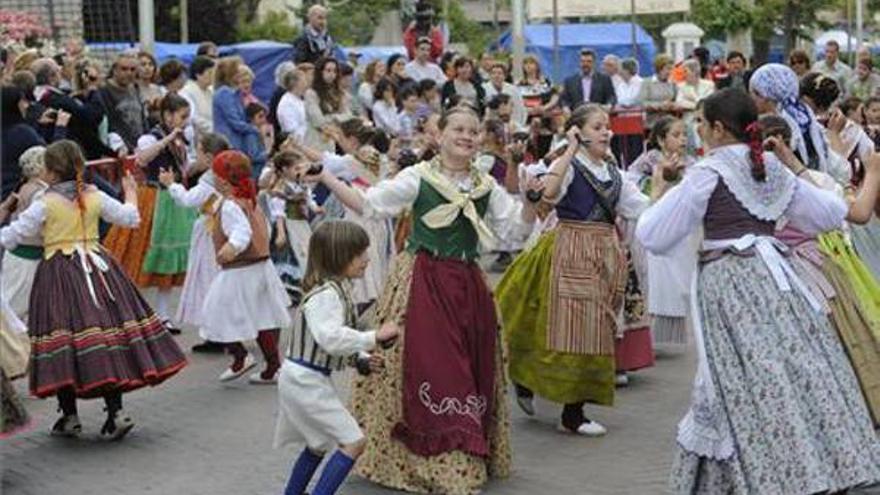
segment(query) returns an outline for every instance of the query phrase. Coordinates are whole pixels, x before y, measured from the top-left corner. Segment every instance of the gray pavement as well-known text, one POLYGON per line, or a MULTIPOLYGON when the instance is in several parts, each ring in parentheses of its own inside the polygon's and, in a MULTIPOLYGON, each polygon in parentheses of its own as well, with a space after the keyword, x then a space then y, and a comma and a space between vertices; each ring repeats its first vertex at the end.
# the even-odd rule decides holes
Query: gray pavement
MULTIPOLYGON (((34 419, 33 430, 0 443, 1 495, 166 495, 276 495, 282 492, 296 449, 274 450, 271 446, 276 410, 275 387, 248 385, 244 379, 225 385, 215 379, 228 363, 226 355, 191 355, 189 366, 176 377, 158 388, 141 390, 125 396, 125 406, 138 425, 122 443, 105 443, 97 437, 104 417, 102 401, 80 401, 80 414, 85 433, 77 440, 51 438, 47 433, 57 416, 55 400, 24 399, 34 419)), ((663 494, 673 450, 675 425, 687 406, 694 367, 694 352, 660 349, 656 367, 635 373, 628 388, 620 389, 615 408, 587 406, 587 414, 605 424, 610 433, 603 438, 591 439, 562 434, 554 430, 560 408, 538 400, 536 418, 526 418, 512 403, 513 421, 514 472, 509 479, 492 481, 485 494, 663 494)), ((368 495, 394 493, 352 476, 341 492, 350 495, 368 495)), ((177 339, 186 350, 199 339, 191 329, 177 339)))

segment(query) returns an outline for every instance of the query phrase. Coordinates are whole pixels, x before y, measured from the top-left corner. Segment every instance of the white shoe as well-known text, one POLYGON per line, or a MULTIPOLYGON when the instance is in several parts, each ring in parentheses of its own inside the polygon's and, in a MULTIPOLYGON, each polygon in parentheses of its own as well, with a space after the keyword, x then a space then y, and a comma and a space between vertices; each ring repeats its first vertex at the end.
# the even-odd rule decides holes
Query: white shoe
POLYGON ((247 381, 251 384, 258 385, 268 385, 277 384, 278 372, 275 373, 271 378, 267 379, 262 378, 262 372, 258 372, 250 375, 247 381))
POLYGON ((132 418, 121 410, 118 410, 112 421, 108 419, 101 431, 102 438, 109 441, 116 441, 120 440, 132 430, 135 424, 132 418))
POLYGON ((624 387, 628 386, 629 382, 629 376, 627 372, 624 372, 616 374, 615 379, 615 387, 624 387))
POLYGON ((219 377, 220 382, 225 382, 237 379, 258 364, 249 353, 245 359, 242 367, 238 371, 234 371, 231 367, 226 369, 219 377))
POLYGON ((559 431, 576 434, 589 437, 595 437, 604 436, 607 432, 606 428, 596 421, 588 420, 580 424, 576 430, 572 430, 560 423, 558 427, 559 431))
POLYGON ((67 416, 63 416, 57 420, 50 431, 50 435, 57 437, 73 438, 77 437, 81 434, 82 428, 80 421, 77 415, 71 415, 67 416))
POLYGON ((518 405, 525 414, 529 416, 535 416, 535 411, 532 397, 527 397, 517 396, 516 399, 518 405))

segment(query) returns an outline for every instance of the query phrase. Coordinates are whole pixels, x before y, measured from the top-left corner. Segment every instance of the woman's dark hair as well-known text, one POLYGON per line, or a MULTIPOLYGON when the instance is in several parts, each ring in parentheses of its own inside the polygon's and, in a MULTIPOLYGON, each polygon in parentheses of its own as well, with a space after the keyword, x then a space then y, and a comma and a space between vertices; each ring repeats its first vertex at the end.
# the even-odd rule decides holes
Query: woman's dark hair
POLYGON ((342 62, 338 63, 338 73, 337 80, 342 77, 348 76, 352 76, 354 73, 354 68, 349 64, 342 62))
POLYGON ((599 113, 608 113, 601 105, 593 103, 587 103, 577 106, 569 117, 565 125, 565 129, 569 129, 573 126, 579 129, 583 127, 592 115, 599 113))
POLYGON ((160 84, 167 85, 183 77, 187 72, 187 67, 180 61, 176 59, 171 59, 161 65, 158 72, 160 84))
POLYGON ((8 128, 15 124, 26 122, 19 108, 19 103, 26 98, 22 90, 16 86, 8 85, 3 85, 0 89, 0 117, 2 120, 2 125, 8 128))
POLYGON ((504 141, 506 132, 505 125, 501 120, 494 118, 490 118, 483 123, 484 131, 487 136, 491 136, 496 143, 503 143, 504 141))
POLYGON ((880 96, 872 96, 865 101, 865 107, 867 108, 872 105, 875 104, 880 104, 880 96))
POLYGON ((413 150, 408 148, 405 148, 400 151, 397 161, 398 170, 402 170, 418 163, 418 157, 413 150))
POLYGON ((393 76, 392 68, 398 59, 405 59, 404 55, 399 53, 395 53, 390 56, 387 61, 386 66, 386 77, 393 76))
POLYGON ((661 148, 660 144, 667 136, 671 128, 676 122, 680 122, 679 118, 667 115, 657 119, 651 128, 649 134, 647 146, 648 150, 659 149, 661 148))
POLYGON ((175 93, 167 93, 162 99, 159 105, 160 114, 164 116, 167 113, 174 113, 184 108, 189 108, 189 102, 181 96, 175 93))
POLYGON ((311 235, 308 250, 308 260, 303 282, 303 290, 307 292, 312 289, 330 280, 340 281, 344 276, 345 269, 369 247, 369 237, 365 230, 355 223, 344 220, 330 220, 320 224, 311 235))
POLYGON ((710 126, 718 122, 740 142, 749 145, 752 177, 757 181, 765 181, 767 176, 763 159, 763 142, 757 122, 758 114, 754 101, 747 93, 739 89, 731 88, 726 88, 712 94, 703 100, 703 112, 705 120, 710 126))
POLYGON ((213 50, 217 50, 217 45, 213 42, 207 41, 199 44, 196 52, 197 56, 207 56, 208 53, 213 50))
POLYGON ((189 71, 191 79, 195 80, 199 76, 212 68, 216 65, 215 61, 211 58, 206 56, 197 56, 193 61, 190 67, 189 71))
POLYGON ((762 141, 772 136, 778 137, 786 143, 790 143, 792 136, 792 132, 790 127, 785 119, 777 115, 765 115, 759 118, 758 124, 761 134, 762 141))
POLYGON ((819 111, 826 111, 837 100, 840 94, 840 89, 834 78, 818 73, 810 73, 806 75, 801 81, 799 89, 800 96, 810 98, 819 111))
POLYGON ((845 99, 840 103, 839 107, 843 114, 848 116, 850 112, 855 111, 865 103, 859 98, 854 96, 852 96, 845 99))
POLYGON ((512 100, 509 94, 500 93, 493 96, 488 102, 487 107, 492 110, 496 110, 502 105, 510 102, 512 100))
POLYGON ((32 72, 24 70, 20 70, 13 73, 10 79, 11 84, 21 89, 26 99, 30 100, 34 100, 34 90, 36 87, 36 78, 32 72))
POLYGON ((336 65, 337 69, 337 80, 339 63, 334 59, 325 57, 318 60, 315 67, 315 75, 313 79, 313 89, 318 96, 321 109, 324 113, 335 113, 340 110, 342 103, 342 93, 335 80, 331 85, 324 81, 323 73, 326 66, 330 64, 336 65))
POLYGON ((246 118, 250 121, 262 113, 268 114, 266 107, 259 103, 253 102, 247 105, 245 109, 246 118))
POLYGON ((398 99, 401 103, 407 99, 414 96, 419 97, 418 90, 412 85, 408 85, 401 90, 398 95, 398 99))
POLYGON ((376 83, 374 93, 374 101, 380 101, 384 99, 384 93, 390 89, 393 93, 395 101, 397 101, 398 91, 397 85, 387 77, 384 77, 376 83))
POLYGON ((351 118, 340 123, 340 129, 345 137, 354 137, 361 146, 371 144, 376 137, 377 129, 373 127, 365 125, 362 119, 358 118, 351 118))
POLYGON ((456 71, 466 65, 470 65, 472 68, 476 66, 475 65, 474 61, 469 58, 469 57, 463 56, 458 58, 454 61, 453 66, 456 71))
POLYGON ((432 90, 436 89, 438 86, 435 80, 431 79, 423 79, 417 83, 417 89, 419 97, 424 97, 425 93, 432 90))
POLYGON ((368 144, 372 146, 381 154, 387 154, 390 148, 391 144, 391 137, 385 130, 381 129, 376 129, 373 137, 368 144))
POLYGON ((304 160, 304 156, 297 152, 288 150, 277 153, 272 159, 273 167, 276 171, 284 170, 303 161, 304 160))

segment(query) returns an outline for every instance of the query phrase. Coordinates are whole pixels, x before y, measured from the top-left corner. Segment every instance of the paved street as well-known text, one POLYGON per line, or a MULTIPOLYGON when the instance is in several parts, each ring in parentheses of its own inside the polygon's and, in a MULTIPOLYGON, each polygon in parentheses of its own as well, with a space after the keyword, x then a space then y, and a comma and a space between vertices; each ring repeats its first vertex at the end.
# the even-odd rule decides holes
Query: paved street
MULTIPOLYGON (((80 415, 85 431, 79 440, 52 439, 47 433, 57 416, 55 400, 25 399, 34 420, 33 430, 0 443, 2 474, 1 495, 171 495, 276 495, 282 490, 297 450, 275 450, 271 447, 276 407, 275 387, 248 385, 244 379, 226 385, 215 379, 228 363, 226 355, 193 355, 188 367, 165 385, 125 395, 125 406, 138 425, 122 443, 105 443, 97 437, 104 418, 102 401, 80 402, 80 415)), ((634 374, 630 387, 620 390, 615 408, 587 407, 587 413, 608 427, 609 433, 605 438, 591 439, 561 434, 555 430, 559 407, 538 401, 538 416, 530 420, 512 405, 515 469, 512 478, 491 483, 484 492, 491 494, 650 494, 663 493, 672 451, 675 425, 687 404, 694 365, 694 353, 660 349, 656 367, 634 374)), ((352 495, 392 494, 353 476, 341 493, 352 495)), ((198 338, 191 329, 178 338, 187 351, 198 338)), ((23 391, 26 383, 16 383, 23 391)))
MULTIPOLYGON (((221 355, 195 355, 184 372, 163 386, 126 395, 126 406, 137 422, 136 428, 122 443, 105 443, 96 437, 104 418, 100 401, 80 402, 80 415, 84 425, 84 436, 77 440, 52 439, 47 433, 56 417, 54 400, 25 400, 35 419, 34 430, 2 443, 3 495, 99 495, 108 494, 131 495, 224 495, 279 494, 296 451, 271 449, 276 397, 274 388, 251 386, 243 380, 226 386, 215 379, 229 361, 221 355)), ((600 439, 579 438, 555 432, 558 407, 538 402, 538 419, 528 419, 514 406, 513 426, 515 469, 512 478, 490 484, 486 494, 642 494, 663 492, 676 422, 686 405, 693 366, 693 353, 662 352, 655 368, 635 374, 631 387, 621 390, 615 408, 588 407, 588 413, 609 427, 609 435, 600 439)), ((392 493, 353 477, 341 493, 365 495, 392 493)), ((178 338, 187 349, 196 339, 191 331, 178 338)))

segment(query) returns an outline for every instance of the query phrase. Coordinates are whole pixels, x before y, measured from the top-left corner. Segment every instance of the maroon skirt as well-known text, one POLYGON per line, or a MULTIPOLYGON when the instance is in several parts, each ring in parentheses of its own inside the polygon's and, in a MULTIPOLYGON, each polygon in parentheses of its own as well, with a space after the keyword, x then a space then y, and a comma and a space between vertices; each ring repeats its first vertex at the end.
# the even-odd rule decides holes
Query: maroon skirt
POLYGON ((174 340, 115 259, 105 252, 98 254, 107 264, 107 271, 100 271, 89 261, 93 273, 87 275, 78 255, 67 256, 57 253, 50 259, 41 261, 37 269, 29 309, 29 331, 32 345, 31 356, 30 390, 37 397, 53 396, 60 388, 73 386, 79 398, 99 397, 112 389, 125 392, 160 383, 186 366, 186 358, 174 340), (94 296, 90 291, 86 276, 91 278, 94 296))
POLYGON ((422 252, 416 255, 405 322, 405 344, 403 354, 403 420, 395 426, 392 435, 417 455, 430 456, 456 450, 483 457, 489 454, 488 434, 493 420, 496 347, 499 334, 494 302, 481 270, 475 263, 436 258, 422 252))

